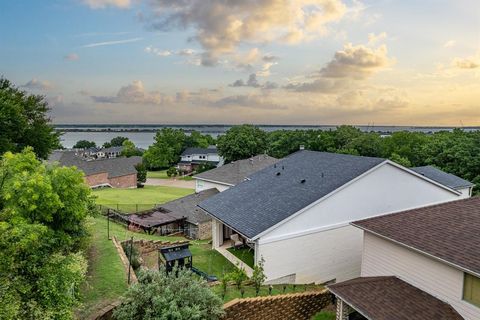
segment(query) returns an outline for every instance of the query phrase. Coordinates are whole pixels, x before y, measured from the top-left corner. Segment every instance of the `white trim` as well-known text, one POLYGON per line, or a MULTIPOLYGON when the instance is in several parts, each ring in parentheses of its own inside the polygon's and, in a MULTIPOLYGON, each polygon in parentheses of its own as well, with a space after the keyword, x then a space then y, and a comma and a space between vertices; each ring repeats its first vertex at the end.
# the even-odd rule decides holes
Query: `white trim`
POLYGON ((234 184, 230 184, 223 182, 207 179, 199 177, 193 176, 192 178, 197 180, 201 180, 203 181, 215 183, 227 186, 235 186, 234 184))
POLYGON ((461 266, 443 259, 432 254, 426 252, 417 248, 413 247, 401 242, 391 238, 385 236, 378 233, 362 227, 353 223, 350 224, 352 225, 364 231, 364 232, 368 232, 376 236, 385 240, 390 241, 401 246, 422 254, 433 259, 441 262, 450 266, 458 269, 464 272, 468 273, 477 277, 480 277, 480 274, 461 266))
MULTIPOLYGON (((343 302, 342 303, 346 304, 350 307, 355 311, 357 312, 368 320, 372 320, 371 318, 367 317, 364 313, 364 312, 359 311, 358 308, 354 307, 352 303, 349 302, 340 295, 335 293, 331 291, 331 290, 327 285, 327 289, 331 292, 339 299, 343 302)), ((343 310, 343 305, 342 308, 343 310)))
POLYGON ((326 195, 320 198, 303 208, 260 233, 252 238, 253 241, 263 236, 304 212, 320 203, 342 190, 381 167, 385 165, 385 164, 389 164, 396 168, 400 169, 415 176, 433 184, 459 196, 462 193, 457 191, 432 180, 425 177, 394 162, 387 159, 379 164, 371 168, 360 175, 349 181, 326 195))

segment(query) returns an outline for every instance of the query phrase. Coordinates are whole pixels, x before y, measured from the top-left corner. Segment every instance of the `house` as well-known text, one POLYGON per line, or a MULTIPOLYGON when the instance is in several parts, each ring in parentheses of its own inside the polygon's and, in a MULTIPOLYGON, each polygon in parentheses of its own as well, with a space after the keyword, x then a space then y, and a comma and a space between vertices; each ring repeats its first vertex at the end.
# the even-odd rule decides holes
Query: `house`
POLYGON ((229 246, 231 234, 238 234, 250 246, 254 248, 254 259, 256 264, 262 257, 265 261, 264 268, 268 283, 324 283, 351 279, 360 276, 362 244, 362 231, 348 224, 353 221, 406 209, 468 197, 468 195, 386 159, 301 150, 251 175, 244 181, 200 203, 199 206, 212 216, 212 246, 216 248, 229 246))
POLYGON ((265 154, 259 155, 246 159, 231 162, 217 168, 197 174, 193 177, 196 181, 196 193, 206 189, 215 188, 221 192, 245 180, 249 176, 256 172, 265 168, 279 161, 278 159, 269 156, 265 154))
POLYGON ((469 320, 480 319, 480 196, 465 199, 433 205, 353 222, 351 224, 363 232, 363 249, 361 269, 361 277, 328 286, 330 291, 337 296, 337 320, 351 319, 350 314, 357 314, 359 319, 465 319, 469 320))
POLYGON ((84 178, 86 183, 93 188, 105 186, 116 188, 135 188, 137 185, 137 171, 135 166, 143 161, 141 157, 125 157, 98 159, 85 159, 83 155, 79 151, 63 150, 58 151, 54 151, 50 156, 47 162, 56 162, 63 166, 74 166, 83 171, 85 176, 84 178))
POLYGON ((417 167, 409 168, 412 170, 430 179, 447 186, 460 192, 466 196, 471 197, 474 184, 466 180, 460 178, 452 174, 443 171, 432 166, 420 166, 422 167, 417 167))
POLYGON ((178 170, 189 173, 193 171, 201 165, 204 164, 209 165, 213 167, 218 167, 222 165, 224 161, 222 157, 220 157, 215 146, 210 146, 207 148, 189 148, 185 149, 181 156, 181 160, 177 166, 178 170))
POLYGON ((169 215, 179 219, 184 218, 185 222, 183 228, 186 236, 192 239, 202 240, 211 238, 211 217, 202 209, 197 206, 202 201, 218 193, 217 189, 213 188, 211 189, 203 190, 199 192, 162 204, 160 208, 169 215))

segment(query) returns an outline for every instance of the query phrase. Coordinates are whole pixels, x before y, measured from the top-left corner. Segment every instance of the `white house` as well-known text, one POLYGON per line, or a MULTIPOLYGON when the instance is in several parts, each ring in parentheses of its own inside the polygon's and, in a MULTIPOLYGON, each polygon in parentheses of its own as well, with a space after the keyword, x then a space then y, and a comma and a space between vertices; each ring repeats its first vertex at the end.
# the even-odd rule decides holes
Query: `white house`
POLYGON ((221 192, 245 180, 254 173, 278 162, 279 160, 264 154, 251 157, 250 158, 231 162, 220 167, 198 174, 193 177, 196 181, 196 192, 209 189, 214 188, 221 192))
POLYGON ((210 146, 207 148, 187 148, 181 155, 181 160, 178 164, 178 169, 183 171, 190 172, 196 169, 200 165, 204 164, 208 164, 217 167, 223 165, 224 160, 218 153, 216 146, 210 146))
MULTIPOLYGON (((356 156, 303 150, 295 153, 264 169, 249 176, 247 180, 200 203, 199 206, 213 217, 212 230, 213 248, 230 245, 229 237, 235 233, 244 238, 246 243, 254 249, 256 264, 262 257, 265 261, 265 273, 270 283, 326 283, 350 279, 360 276, 362 244, 362 231, 348 224, 353 221, 406 209, 465 198, 470 195, 386 159, 356 156)), ((458 184, 473 185, 455 176, 458 184)))
POLYGON ((363 250, 361 270, 361 277, 328 286, 337 297, 337 320, 348 319, 349 314, 356 312, 365 318, 373 320, 386 319, 457 319, 478 320, 480 317, 480 196, 406 211, 351 223, 363 231, 363 250), (448 311, 447 306, 455 312, 448 311))

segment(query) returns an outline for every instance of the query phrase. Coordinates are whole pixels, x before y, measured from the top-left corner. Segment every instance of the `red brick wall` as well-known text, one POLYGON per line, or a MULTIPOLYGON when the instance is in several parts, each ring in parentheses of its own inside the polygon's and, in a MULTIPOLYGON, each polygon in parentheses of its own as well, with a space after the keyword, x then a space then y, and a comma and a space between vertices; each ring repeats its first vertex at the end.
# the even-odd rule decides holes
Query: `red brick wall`
POLYGON ((112 178, 109 179, 110 185, 114 188, 129 188, 136 187, 137 185, 137 174, 130 174, 132 175, 128 175, 112 178))
POLYGON ((85 182, 91 187, 109 183, 108 175, 105 171, 105 173, 100 173, 87 176, 84 177, 85 182))

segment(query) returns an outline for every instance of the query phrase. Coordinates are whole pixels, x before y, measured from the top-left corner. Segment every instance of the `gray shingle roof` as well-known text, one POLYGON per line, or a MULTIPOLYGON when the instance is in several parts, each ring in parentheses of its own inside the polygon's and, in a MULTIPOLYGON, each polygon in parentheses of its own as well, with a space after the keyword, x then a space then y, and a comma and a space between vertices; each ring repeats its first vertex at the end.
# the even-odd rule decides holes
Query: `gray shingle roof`
POLYGON ((474 186, 474 184, 470 182, 452 174, 443 171, 432 166, 422 166, 420 167, 415 167, 410 169, 428 178, 437 182, 453 189, 459 189, 474 186))
POLYGON ((428 319, 443 320, 459 320, 463 319, 452 306, 421 290, 393 276, 382 276, 378 277, 365 277, 357 278, 328 286, 329 290, 356 310, 369 319, 374 320, 424 320, 428 319))
POLYGON ((165 203, 159 206, 160 207, 167 210, 169 215, 179 218, 185 217, 188 222, 195 224, 206 222, 211 220, 211 217, 202 209, 196 205, 201 202, 220 192, 217 189, 213 188, 196 193, 165 203))
POLYGON ((268 167, 250 176, 248 180, 241 183, 200 203, 199 206, 212 215, 250 239, 287 218, 301 209, 326 195, 384 161, 386 159, 366 157, 303 150, 299 151, 268 167))
POLYGON ((63 166, 76 166, 79 170, 83 171, 86 176, 106 172, 108 173, 108 177, 110 178, 133 174, 137 173, 135 166, 136 165, 142 162, 142 157, 136 156, 128 158, 122 157, 109 159, 91 160, 88 161, 76 155, 75 151, 54 151, 49 158, 47 162, 57 162, 63 166))
POLYGON ((262 169, 279 161, 278 159, 265 155, 258 155, 248 159, 240 160, 229 163, 217 168, 195 175, 194 178, 214 181, 230 185, 235 185, 245 180, 245 178, 262 169))
POLYGON ((188 148, 183 151, 182 156, 198 154, 218 154, 217 149, 216 147, 202 148, 196 148, 190 147, 192 148, 188 148))

